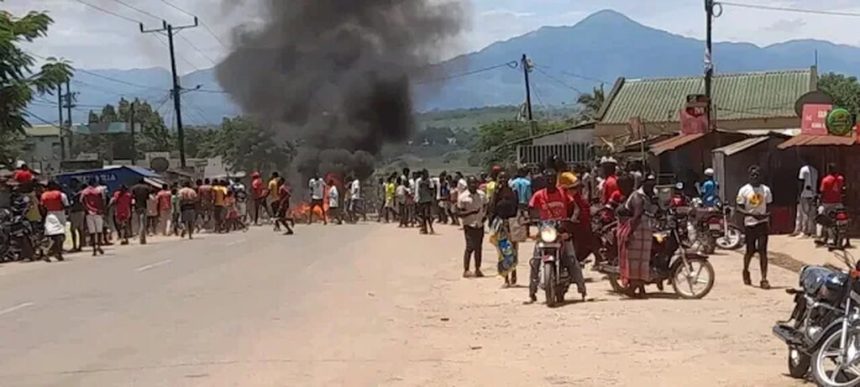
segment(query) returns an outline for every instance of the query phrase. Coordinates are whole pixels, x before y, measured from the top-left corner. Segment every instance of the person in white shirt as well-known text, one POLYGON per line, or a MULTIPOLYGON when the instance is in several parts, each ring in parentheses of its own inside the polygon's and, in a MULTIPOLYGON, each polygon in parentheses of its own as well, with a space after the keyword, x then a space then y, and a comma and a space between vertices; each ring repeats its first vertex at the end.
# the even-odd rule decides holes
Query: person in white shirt
POLYGON ((769 213, 767 207, 773 200, 771 191, 769 187, 761 183, 761 169, 754 165, 749 168, 749 183, 740 188, 736 200, 739 212, 744 215, 744 219, 746 243, 746 251, 744 257, 743 282, 747 285, 751 285, 749 266, 753 255, 758 252, 760 260, 761 278, 760 287, 765 290, 771 288, 767 279, 767 270, 768 264, 767 249, 769 230, 769 213))
MULTIPOLYGON (((349 197, 348 208, 347 208, 349 220, 351 222, 358 222, 358 214, 361 209, 363 209, 360 202, 361 200, 361 190, 360 181, 356 178, 351 178, 351 182, 349 185, 349 197)), ((362 217, 366 222, 366 214, 362 212, 362 217)))
POLYGON ((812 237, 816 235, 816 227, 815 218, 817 213, 815 203, 818 194, 817 190, 818 184, 818 170, 802 158, 803 164, 799 171, 798 180, 800 187, 800 192, 797 210, 796 221, 796 226, 792 235, 801 235, 805 237, 812 237))
POLYGON ((329 180, 328 184, 329 186, 328 190, 329 212, 329 216, 331 216, 333 221, 340 225, 343 223, 343 219, 342 214, 340 210, 340 195, 334 180, 329 180))
POLYGON ((316 174, 309 182, 309 187, 311 198, 311 204, 308 216, 308 224, 312 224, 314 213, 316 208, 320 208, 324 225, 327 224, 326 210, 323 204, 325 193, 325 181, 316 174))
POLYGON ((479 184, 477 178, 470 176, 465 190, 459 194, 457 205, 458 215, 462 220, 463 227, 466 245, 465 248, 463 262, 464 269, 463 278, 473 276, 469 269, 471 257, 474 256, 475 266, 474 277, 483 277, 481 270, 483 242, 484 236, 484 224, 486 201, 486 197, 484 193, 478 190, 479 184))

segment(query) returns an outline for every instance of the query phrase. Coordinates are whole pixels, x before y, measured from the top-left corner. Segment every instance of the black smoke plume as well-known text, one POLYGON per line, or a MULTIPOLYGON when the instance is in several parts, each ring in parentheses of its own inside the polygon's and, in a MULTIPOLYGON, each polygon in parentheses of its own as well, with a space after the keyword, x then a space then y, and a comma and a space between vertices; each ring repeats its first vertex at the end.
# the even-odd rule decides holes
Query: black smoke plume
POLYGON ((238 30, 234 37, 234 49, 217 68, 217 77, 222 87, 245 112, 275 129, 276 134, 296 143, 298 151, 293 167, 303 179, 315 174, 340 173, 365 178, 373 173, 375 157, 385 143, 406 141, 414 129, 411 80, 421 75, 430 63, 439 59, 440 50, 461 32, 466 14, 460 4, 435 0, 260 0, 253 3, 265 8, 260 13, 265 20, 262 28, 238 30))

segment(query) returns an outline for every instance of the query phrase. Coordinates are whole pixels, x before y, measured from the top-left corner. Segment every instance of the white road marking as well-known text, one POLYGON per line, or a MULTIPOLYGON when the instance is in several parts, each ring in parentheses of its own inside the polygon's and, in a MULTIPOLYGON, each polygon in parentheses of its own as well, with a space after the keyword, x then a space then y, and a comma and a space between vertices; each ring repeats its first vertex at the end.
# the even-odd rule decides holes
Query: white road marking
POLYGON ((233 246, 239 244, 244 243, 248 240, 244 239, 240 239, 240 240, 233 241, 225 244, 225 246, 230 247, 228 246, 233 246))
POLYGON ((169 263, 173 261, 171 259, 167 259, 167 260, 162 261, 147 265, 139 267, 134 271, 141 272, 155 268, 169 263))
POLYGON ((25 302, 15 306, 0 310, 0 315, 4 315, 15 311, 35 305, 34 303, 30 302, 25 302))

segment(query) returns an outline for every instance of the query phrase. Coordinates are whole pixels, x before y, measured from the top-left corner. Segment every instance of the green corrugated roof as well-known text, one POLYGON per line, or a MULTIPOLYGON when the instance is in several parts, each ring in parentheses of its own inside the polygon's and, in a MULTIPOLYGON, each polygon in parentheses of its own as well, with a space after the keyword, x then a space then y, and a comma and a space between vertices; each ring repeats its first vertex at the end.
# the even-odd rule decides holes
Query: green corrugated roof
MULTIPOLYGON (((123 122, 112 122, 110 123, 98 123, 75 125, 72 129, 75 134, 109 134, 130 133, 130 125, 123 122)), ((139 129, 139 123, 134 126, 139 129)))
MULTIPOLYGON (((729 120, 768 117, 795 117, 794 104, 799 97, 814 89, 816 73, 811 69, 800 70, 716 75, 713 81, 713 94, 718 120, 729 120)), ((610 96, 609 105, 601 122, 612 124, 628 123, 630 118, 638 116, 647 122, 679 122, 679 111, 683 108, 688 94, 704 94, 704 81, 701 76, 679 78, 626 80, 614 96, 610 96)))

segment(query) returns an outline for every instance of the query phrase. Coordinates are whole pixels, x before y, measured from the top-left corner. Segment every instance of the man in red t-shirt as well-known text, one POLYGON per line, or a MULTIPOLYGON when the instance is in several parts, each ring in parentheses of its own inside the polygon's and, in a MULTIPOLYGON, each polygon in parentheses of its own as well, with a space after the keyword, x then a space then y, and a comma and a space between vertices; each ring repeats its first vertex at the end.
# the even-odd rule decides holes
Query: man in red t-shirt
POLYGON ((13 175, 13 179, 20 184, 26 184, 31 183, 34 177, 32 172, 26 164, 22 163, 15 171, 13 175))
POLYGON ((268 192, 266 190, 265 184, 259 172, 253 172, 251 185, 254 204, 254 224, 259 226, 259 217, 261 208, 268 212, 268 208, 265 204, 266 197, 268 196, 268 192))
POLYGON ((54 255, 59 261, 63 261, 63 243, 65 239, 66 215, 65 211, 70 205, 67 195, 60 191, 60 185, 53 181, 48 184, 47 189, 40 197, 40 204, 46 214, 44 221, 45 234, 51 241, 50 254, 44 258, 46 261, 50 261, 50 255, 54 255))
POLYGON ((619 204, 622 199, 622 194, 618 184, 616 173, 616 163, 607 161, 602 164, 605 178, 602 188, 601 204, 605 205, 610 203, 619 204))
POLYGON ((172 194, 167 184, 162 184, 161 190, 157 193, 156 198, 158 210, 158 230, 162 235, 167 236, 168 226, 168 222, 171 218, 172 203, 171 202, 172 194))
POLYGON ((121 185, 114 194, 111 200, 110 205, 114 207, 114 216, 116 223, 116 225, 122 245, 128 245, 128 239, 131 233, 131 223, 133 196, 126 185, 121 185))
MULTIPOLYGON (((530 201, 529 207, 538 212, 541 220, 545 221, 550 220, 569 221, 576 205, 575 201, 564 189, 560 189, 557 185, 558 175, 556 171, 551 170, 543 172, 548 185, 534 194, 530 201)), ((567 269, 577 287, 580 294, 585 298, 586 290, 580 265, 575 262, 575 250, 569 234, 565 233, 566 239, 563 244, 563 253, 560 258, 562 263, 567 269)), ((539 279, 539 271, 540 259, 531 259, 530 266, 529 304, 535 302, 539 279)))
POLYGON ((93 256, 104 253, 101 247, 101 242, 97 235, 102 234, 104 227, 104 221, 103 217, 105 207, 103 191, 98 186, 96 179, 92 179, 89 183, 88 187, 81 192, 81 199, 85 208, 87 229, 91 239, 91 244, 93 247, 93 256))
MULTIPOLYGON (((821 204, 817 213, 826 215, 831 211, 843 208, 843 198, 845 187, 845 180, 843 175, 839 173, 835 163, 830 163, 827 167, 828 174, 822 180, 820 186, 820 200, 821 204)), ((826 241, 826 234, 821 226, 818 226, 817 233, 822 240, 826 241)))

